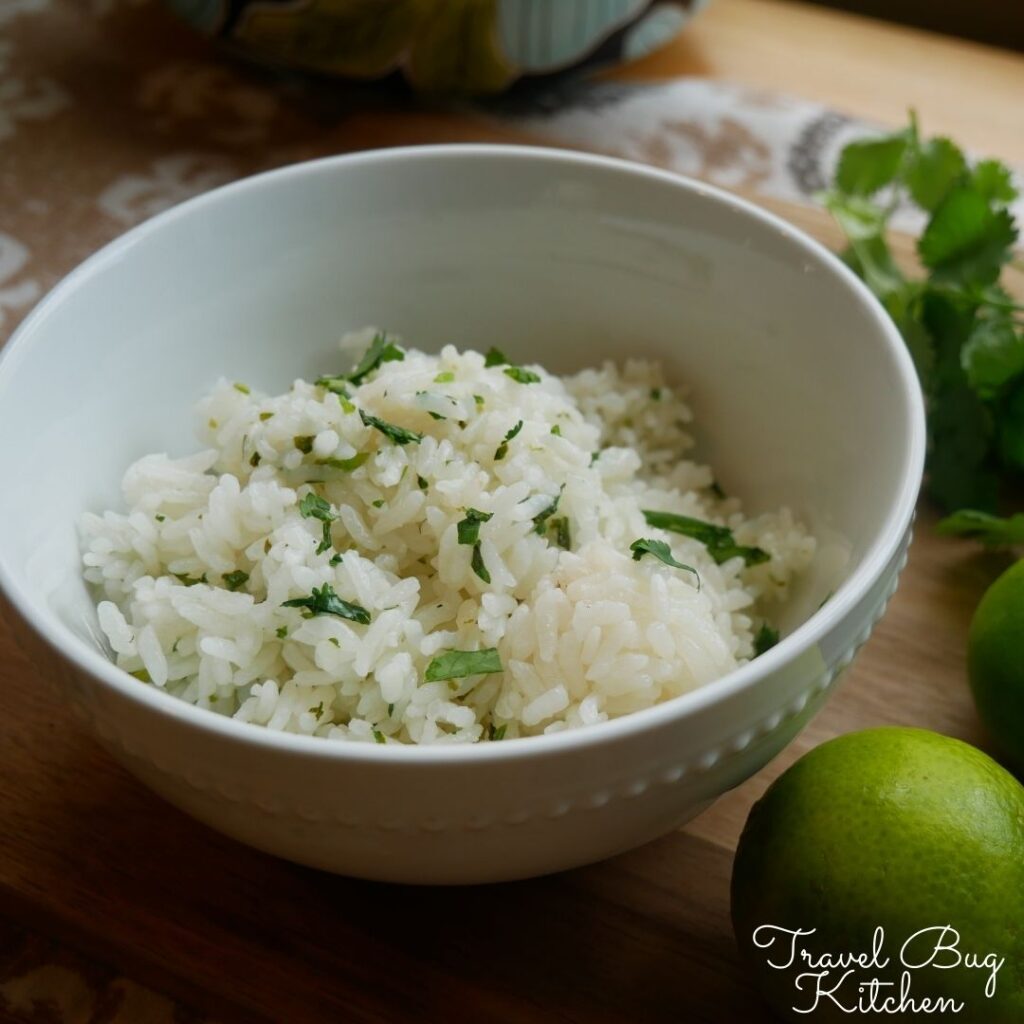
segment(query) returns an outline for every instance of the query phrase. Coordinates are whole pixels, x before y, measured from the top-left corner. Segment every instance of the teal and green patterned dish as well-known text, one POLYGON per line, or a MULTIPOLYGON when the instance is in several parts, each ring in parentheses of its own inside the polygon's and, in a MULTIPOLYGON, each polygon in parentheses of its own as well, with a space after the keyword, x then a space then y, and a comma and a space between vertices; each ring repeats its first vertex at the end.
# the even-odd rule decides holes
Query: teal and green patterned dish
POLYGON ((400 69, 415 88, 427 92, 496 93, 522 76, 546 76, 577 67, 606 65, 643 56, 670 40, 708 0, 167 0, 172 8, 189 23, 261 62, 343 77, 372 80, 400 69))

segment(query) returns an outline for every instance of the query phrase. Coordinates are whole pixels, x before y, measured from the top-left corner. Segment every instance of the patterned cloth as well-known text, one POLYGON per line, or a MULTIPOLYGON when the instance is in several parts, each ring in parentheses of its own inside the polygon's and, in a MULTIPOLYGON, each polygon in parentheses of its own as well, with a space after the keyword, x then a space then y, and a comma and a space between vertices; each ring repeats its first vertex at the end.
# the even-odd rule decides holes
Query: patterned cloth
MULTIPOLYGON (((565 79, 559 83, 493 101, 487 109, 539 141, 605 153, 653 165, 712 182, 720 186, 806 204, 814 203, 816 194, 830 184, 839 153, 847 143, 884 130, 815 102, 741 85, 696 78, 647 83, 565 79)), ((905 206, 895 212, 891 223, 896 230, 916 231, 923 221, 920 213, 905 206)), ((1024 213, 1024 200, 1018 200, 1014 209, 1019 219, 1024 213)))

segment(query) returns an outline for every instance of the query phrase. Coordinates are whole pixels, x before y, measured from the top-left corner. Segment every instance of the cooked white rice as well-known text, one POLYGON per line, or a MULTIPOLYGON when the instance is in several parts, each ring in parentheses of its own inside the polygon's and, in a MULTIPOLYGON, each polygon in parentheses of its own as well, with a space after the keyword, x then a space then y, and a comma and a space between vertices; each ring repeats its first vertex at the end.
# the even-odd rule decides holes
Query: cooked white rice
MULTIPOLYGON (((364 742, 458 743, 549 733, 619 717, 705 685, 754 655, 754 636, 815 550, 813 540, 786 510, 749 519, 717 490, 711 469, 688 460, 690 411, 655 363, 633 360, 560 378, 529 366, 540 380, 524 383, 478 353, 447 347, 435 356, 410 349, 347 387, 350 398, 300 379, 278 397, 223 380, 200 405, 202 452, 182 458, 150 454, 129 467, 122 484, 127 510, 82 518, 85 576, 102 595, 97 614, 118 666, 192 704, 272 729, 364 742), (763 549, 771 558, 750 566, 740 555, 717 563, 703 542, 647 525, 642 509, 666 511, 729 527, 737 543, 763 549), (475 652, 496 648, 502 671, 428 682, 428 666, 448 650, 475 652), (341 600, 369 615, 368 624, 283 603, 312 597, 326 583, 341 600), (687 572, 647 555, 635 561, 629 546, 640 538, 664 541, 687 572), (403 445, 362 418, 360 411, 423 436, 403 445), (468 508, 492 516, 478 525, 478 546, 458 540, 468 508), (324 500, 330 525, 300 512, 300 501, 311 491, 324 500)), ((341 346, 358 356, 374 338, 372 330, 347 336, 341 346)))

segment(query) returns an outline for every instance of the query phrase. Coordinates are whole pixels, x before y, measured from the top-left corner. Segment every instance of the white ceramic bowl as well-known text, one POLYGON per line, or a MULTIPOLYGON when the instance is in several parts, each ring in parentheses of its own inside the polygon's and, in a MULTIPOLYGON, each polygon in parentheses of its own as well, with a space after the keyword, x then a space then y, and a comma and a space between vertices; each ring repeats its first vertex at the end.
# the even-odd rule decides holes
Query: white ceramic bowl
POLYGON ((776 755, 817 710, 882 613, 904 561, 924 452, 923 408, 913 368, 890 321, 853 275, 820 245, 755 207, 696 182, 609 159, 527 148, 454 146, 372 152, 294 166, 222 188, 156 217, 98 253, 60 284, 26 321, 0 358, 0 586, 19 622, 15 632, 114 756, 169 802, 243 842, 306 864, 357 876, 413 882, 481 882, 540 874, 603 858, 673 829, 776 755), (789 504, 824 540, 821 555, 789 609, 782 643, 717 683, 652 709, 590 729, 507 742, 443 749, 347 744, 273 732, 196 709, 124 674, 103 653, 92 600, 81 579, 75 521, 83 510, 117 506, 122 470, 144 452, 193 450, 191 406, 218 375, 239 376, 273 393, 328 366, 341 332, 367 323, 383 325, 421 345, 499 346, 558 371, 634 354, 658 357, 691 388, 703 451, 724 485, 754 510, 789 504))

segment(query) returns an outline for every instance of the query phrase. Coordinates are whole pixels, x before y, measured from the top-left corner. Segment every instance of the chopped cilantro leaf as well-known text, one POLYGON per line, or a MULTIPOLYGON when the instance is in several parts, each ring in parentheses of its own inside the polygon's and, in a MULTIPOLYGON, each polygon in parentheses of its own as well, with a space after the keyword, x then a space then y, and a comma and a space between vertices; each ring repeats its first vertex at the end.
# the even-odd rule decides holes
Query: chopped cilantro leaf
POLYGON ((373 729, 372 732, 374 739, 377 744, 386 744, 386 740, 382 732, 376 729, 373 729))
POLYGON ((536 383, 541 380, 540 376, 533 372, 520 367, 512 366, 508 366, 503 371, 507 376, 521 384, 527 384, 536 383))
POLYGON ((255 451, 250 458, 249 462, 250 466, 254 468, 258 467, 261 461, 261 456, 259 451, 255 451))
POLYGON ((157 522, 162 523, 166 520, 166 516, 162 514, 156 514, 154 518, 157 522))
POLYGON ((322 539, 316 550, 317 555, 331 548, 331 524, 338 518, 329 502, 311 491, 304 495, 299 503, 299 512, 303 518, 314 518, 322 522, 322 539))
POLYGON ((424 676, 426 683, 467 677, 472 675, 497 673, 504 670, 496 647, 482 650, 474 651, 446 650, 429 663, 424 676))
POLYGON ((558 436, 562 434, 560 425, 557 424, 551 427, 550 433, 553 435, 558 436))
POLYGON ((420 443, 423 437, 421 433, 415 432, 387 422, 369 414, 360 409, 359 414, 365 426, 372 427, 382 433, 396 444, 402 446, 412 443, 420 443))
POLYGON ((208 581, 205 571, 199 578, 192 577, 186 573, 181 574, 173 573, 174 577, 180 581, 184 586, 189 587, 201 584, 206 584, 208 581))
POLYGON ((320 377, 315 381, 315 385, 323 388, 329 392, 340 396, 346 399, 350 397, 350 393, 347 387, 347 378, 338 376, 332 376, 326 375, 320 377))
POLYGON ((151 684, 152 680, 147 670, 143 668, 128 672, 128 674, 140 681, 151 684))
POLYGON ((472 508, 467 508, 465 518, 458 522, 457 526, 458 544, 463 545, 476 545, 479 539, 480 525, 489 521, 494 513, 482 512, 472 508))
POLYGON ((313 445, 315 438, 314 436, 305 435, 303 436, 294 436, 293 441, 294 447, 304 454, 309 454, 312 450, 313 445))
POLYGON ((488 739, 491 741, 499 741, 503 739, 506 733, 507 727, 507 723, 504 723, 500 726, 496 728, 492 722, 489 727, 488 739))
POLYGON ((447 383, 452 382, 456 379, 454 373, 450 371, 444 371, 436 375, 434 379, 434 383, 447 383))
POLYGON ((488 368, 498 366, 508 365, 510 361, 505 354, 495 347, 492 346, 485 355, 485 367, 488 368))
POLYGON ((318 722, 320 720, 324 712, 324 706, 323 701, 320 701, 318 705, 308 708, 309 712, 314 715, 318 722))
POLYGON ((371 503, 374 508, 378 509, 382 508, 385 504, 384 499, 374 499, 371 503))
POLYGON ((571 538, 571 529, 569 519, 563 516, 549 520, 548 526, 554 528, 555 534, 556 544, 565 550, 571 550, 572 545, 571 538))
POLYGON ((259 420, 265 422, 274 417, 274 413, 269 411, 264 411, 259 413, 259 420))
POLYGON ((243 394, 244 395, 248 395, 251 393, 249 387, 243 383, 239 382, 235 382, 233 385, 234 389, 243 394))
POLYGON ((311 596, 293 599, 283 602, 283 607, 295 607, 307 609, 311 616, 330 614, 362 624, 368 624, 371 619, 370 613, 359 605, 345 601, 337 596, 329 583, 325 583, 321 588, 313 588, 311 596))
POLYGON ((436 412, 431 410, 427 410, 429 416, 436 421, 445 421, 446 417, 436 412))
POLYGON ((742 557, 747 567, 768 561, 770 556, 761 548, 738 545, 730 529, 690 517, 666 512, 642 510, 648 525, 693 538, 704 544, 712 558, 719 564, 723 563, 734 557, 742 557))
POLYGON ((667 542, 654 539, 640 538, 633 542, 630 547, 634 561, 640 561, 645 554, 650 554, 665 564, 677 568, 693 573, 697 580, 698 590, 700 586, 700 576, 695 568, 675 559, 667 542))
POLYGON ((490 584, 491 582, 491 577, 484 563, 480 543, 474 545, 471 558, 471 567, 475 574, 484 582, 490 584))
POLYGON ((757 657, 773 647, 779 642, 779 631, 770 627, 767 623, 763 623, 760 627, 753 640, 754 656, 757 657))
POLYGON ((505 435, 502 442, 495 451, 494 458, 495 461, 500 461, 506 456, 509 442, 517 436, 523 427, 523 421, 519 420, 505 435))
POLYGON ((417 474, 417 485, 420 490, 425 491, 427 490, 429 485, 427 480, 423 477, 417 474))
POLYGON ((360 452, 349 458, 343 459, 332 457, 317 460, 317 464, 347 472, 351 472, 363 465, 370 456, 370 452, 360 452))
POLYGON ((275 633, 277 638, 282 640, 286 638, 288 633, 288 626, 281 626, 276 629, 275 633))
POLYGON ((541 510, 533 519, 536 533, 542 535, 545 531, 547 522, 557 511, 561 497, 565 485, 563 484, 558 493, 547 507, 541 510))
POLYGON ((386 334, 378 333, 373 339, 367 350, 353 372, 349 375, 348 380, 352 383, 357 385, 361 383, 363 379, 385 362, 405 360, 405 353, 400 347, 387 340, 386 334))
POLYGON ((229 591, 236 591, 244 585, 250 578, 248 573, 240 570, 234 570, 221 576, 226 586, 229 591))
POLYGON ((388 704, 388 717, 392 717, 395 705, 393 702, 388 704))
POLYGON ((320 520, 333 521, 336 517, 330 503, 311 490, 301 498, 299 504, 300 514, 305 518, 315 518, 320 520))

